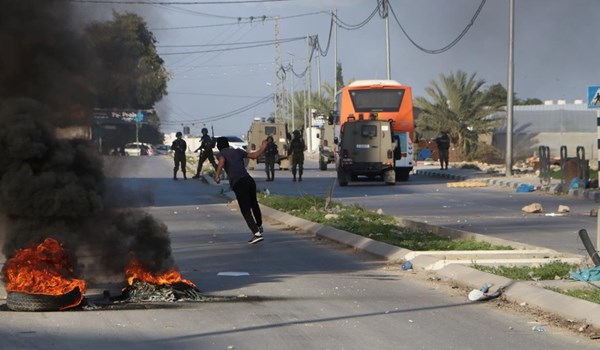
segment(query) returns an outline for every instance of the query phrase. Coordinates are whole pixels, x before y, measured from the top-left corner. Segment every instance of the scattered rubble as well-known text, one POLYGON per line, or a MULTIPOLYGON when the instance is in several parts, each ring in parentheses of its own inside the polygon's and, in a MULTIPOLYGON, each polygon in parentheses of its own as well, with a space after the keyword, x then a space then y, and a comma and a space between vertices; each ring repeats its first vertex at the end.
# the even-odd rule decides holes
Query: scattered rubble
POLYGON ((541 204, 539 203, 532 203, 528 205, 523 207, 522 210, 523 211, 529 213, 541 213, 543 212, 543 208, 541 204))

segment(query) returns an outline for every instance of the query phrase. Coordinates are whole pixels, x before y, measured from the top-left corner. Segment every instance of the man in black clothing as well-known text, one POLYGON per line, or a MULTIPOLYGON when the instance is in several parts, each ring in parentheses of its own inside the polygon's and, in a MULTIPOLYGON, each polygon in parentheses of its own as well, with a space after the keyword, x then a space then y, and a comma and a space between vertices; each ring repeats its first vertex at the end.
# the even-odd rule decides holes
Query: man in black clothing
POLYGON ((180 166, 182 171, 184 180, 187 180, 186 173, 186 157, 187 143, 182 138, 182 133, 177 131, 176 135, 176 139, 172 142, 171 148, 174 152, 174 160, 173 179, 177 181, 177 171, 180 166))
POLYGON ((440 136, 435 139, 437 145, 439 156, 440 166, 440 170, 448 170, 448 163, 450 143, 450 139, 448 135, 447 131, 442 131, 440 136))
POLYGON ((202 128, 202 135, 200 141, 200 145, 194 152, 200 151, 200 155, 196 173, 192 178, 195 179, 199 179, 202 168, 204 162, 208 159, 208 160, 215 170, 217 169, 217 164, 214 157, 213 152, 213 140, 208 134, 208 128, 202 128))
POLYGON ((219 137, 217 140, 217 147, 219 151, 218 157, 219 161, 215 177, 215 182, 220 184, 220 177, 224 168, 228 176, 230 187, 234 191, 241 212, 252 234, 249 244, 254 244, 263 240, 262 215, 257 199, 256 192, 256 184, 254 180, 247 171, 244 164, 244 158, 257 159, 260 154, 265 150, 267 143, 266 139, 263 141, 259 150, 249 153, 242 149, 238 149, 230 148, 226 137, 219 137))

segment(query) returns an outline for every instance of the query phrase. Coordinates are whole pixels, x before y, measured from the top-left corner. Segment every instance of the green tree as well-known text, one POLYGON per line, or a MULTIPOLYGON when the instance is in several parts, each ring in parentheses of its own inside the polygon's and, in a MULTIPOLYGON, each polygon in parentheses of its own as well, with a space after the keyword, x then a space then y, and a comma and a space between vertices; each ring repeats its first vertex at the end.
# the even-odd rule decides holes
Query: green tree
MULTIPOLYGON (((490 86, 485 92, 488 99, 488 103, 492 104, 496 104, 500 103, 506 105, 508 92, 507 91, 502 84, 498 83, 490 86)), ((517 97, 517 95, 515 92, 513 99, 514 105, 539 105, 544 103, 540 99, 534 98, 528 98, 523 100, 517 97)))
MULTIPOLYGON (((294 106, 294 116, 293 116, 296 128, 306 127, 305 122, 305 117, 309 110, 316 110, 316 115, 323 115, 327 117, 329 113, 333 108, 334 101, 333 90, 333 85, 324 82, 321 86, 324 93, 321 96, 316 92, 311 93, 310 106, 307 106, 308 102, 306 98, 306 90, 298 91, 294 92, 293 100, 294 106)), ((308 124, 312 124, 310 120, 308 124)), ((291 114, 291 107, 290 112, 291 114)))
POLYGON ((435 81, 430 82, 431 86, 424 89, 431 100, 421 97, 415 98, 415 106, 421 110, 416 124, 419 132, 428 131, 437 131, 446 130, 449 134, 452 144, 456 147, 459 159, 470 159, 479 145, 478 136, 493 131, 498 125, 498 119, 491 117, 492 113, 500 111, 503 105, 498 102, 491 103, 486 93, 482 92, 481 88, 486 81, 476 79, 475 73, 469 76, 464 72, 460 70, 447 76, 439 74, 439 83, 435 81))
POLYGON ((344 86, 344 82, 342 64, 339 62, 337 62, 336 65, 336 83, 337 91, 341 90, 344 86))
POLYGON ((146 109, 152 108, 157 101, 167 94, 167 83, 169 76, 163 61, 157 53, 155 45, 156 41, 152 32, 149 31, 143 18, 133 13, 120 14, 113 11, 113 19, 109 21, 92 23, 85 31, 85 36, 90 47, 96 56, 97 80, 98 107, 105 108, 123 108, 146 109))

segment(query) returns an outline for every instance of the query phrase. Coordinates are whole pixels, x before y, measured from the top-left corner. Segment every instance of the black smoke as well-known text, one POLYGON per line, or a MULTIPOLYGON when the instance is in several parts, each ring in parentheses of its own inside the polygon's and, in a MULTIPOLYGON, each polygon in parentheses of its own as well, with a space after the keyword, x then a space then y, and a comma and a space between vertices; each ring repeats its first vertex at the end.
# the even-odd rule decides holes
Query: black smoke
POLYGON ((173 267, 169 236, 166 226, 145 213, 125 211, 116 212, 109 209, 102 161, 96 147, 90 139, 57 137, 57 129, 74 126, 91 130, 91 112, 95 106, 95 89, 92 77, 98 73, 83 39, 70 26, 70 2, 62 0, 1 0, 0 13, 0 123, 0 235, 3 243, 2 253, 9 260, 18 249, 39 243, 46 237, 52 237, 63 243, 80 261, 80 277, 89 280, 103 274, 107 276, 121 276, 131 256, 135 256, 155 271, 164 271, 173 267))

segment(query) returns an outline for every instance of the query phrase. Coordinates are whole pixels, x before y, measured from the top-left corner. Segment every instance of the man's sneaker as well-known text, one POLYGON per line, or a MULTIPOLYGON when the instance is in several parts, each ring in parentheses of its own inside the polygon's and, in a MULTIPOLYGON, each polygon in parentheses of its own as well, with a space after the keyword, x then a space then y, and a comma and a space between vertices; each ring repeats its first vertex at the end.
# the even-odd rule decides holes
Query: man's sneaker
POLYGON ((255 233, 252 239, 248 241, 248 244, 254 244, 260 242, 264 239, 261 233, 255 233))
POLYGON ((261 234, 265 231, 264 230, 262 226, 259 226, 258 229, 259 229, 259 233, 261 234))

